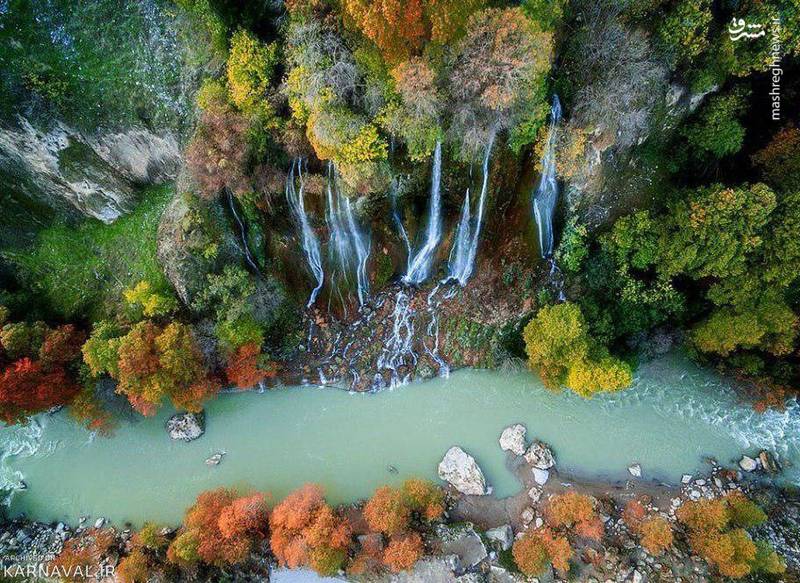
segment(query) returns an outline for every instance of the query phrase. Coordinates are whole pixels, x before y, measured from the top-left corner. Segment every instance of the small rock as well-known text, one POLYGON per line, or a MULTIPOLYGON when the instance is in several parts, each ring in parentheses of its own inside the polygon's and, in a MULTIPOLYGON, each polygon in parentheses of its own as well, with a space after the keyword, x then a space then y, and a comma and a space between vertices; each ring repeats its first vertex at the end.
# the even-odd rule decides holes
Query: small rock
POLYGON ((95 521, 94 526, 96 528, 101 528, 105 525, 106 519, 102 517, 100 517, 95 521))
POLYGON ((166 429, 170 437, 175 440, 181 440, 185 442, 189 442, 199 438, 204 434, 205 428, 204 422, 206 417, 203 412, 198 413, 193 413, 177 414, 170 417, 166 423, 166 429))
POLYGON ((500 548, 504 551, 510 549, 513 543, 513 532, 510 525, 506 524, 486 531, 485 534, 488 539, 499 544, 500 548))
POLYGON ((521 514, 521 519, 524 524, 528 524, 533 521, 534 517, 534 512, 532 508, 526 508, 521 514))
POLYGON ((633 476, 637 478, 641 478, 642 474, 642 469, 640 463, 636 463, 631 465, 628 468, 629 473, 633 476))
POLYGON ((550 474, 548 470, 535 467, 533 467, 532 471, 535 482, 540 485, 544 485, 548 480, 550 474))
POLYGON ((226 452, 219 452, 214 454, 205 460, 206 465, 210 466, 214 466, 219 465, 222 459, 226 452))
POLYGON ((487 495, 487 489, 484 475, 474 458, 459 447, 455 446, 449 449, 438 466, 438 476, 452 485, 455 489, 464 494, 471 495, 487 495))
POLYGON ((542 490, 537 487, 532 487, 528 492, 528 496, 531 500, 533 503, 537 503, 540 499, 542 494, 542 490))
POLYGON ((688 474, 684 474, 681 479, 681 483, 684 484, 689 484, 692 480, 693 476, 688 474))
POLYGON ((762 468, 768 473, 773 474, 780 473, 781 469, 780 465, 772 454, 766 450, 762 450, 759 454, 758 459, 762 468))
POLYGON ((536 517, 534 521, 535 528, 540 528, 543 526, 544 522, 542 518, 540 517, 536 517))
POLYGON ((547 470, 555 465, 555 461, 554 456, 550 447, 539 440, 533 442, 524 455, 526 461, 540 470, 547 470))
POLYGON ((500 448, 504 451, 510 451, 516 455, 520 456, 524 454, 526 448, 525 441, 526 429, 524 425, 520 424, 515 424, 505 428, 502 433, 499 439, 500 448))
POLYGON ((758 462, 754 459, 744 454, 739 462, 740 468, 744 471, 748 472, 752 472, 758 469, 758 462))

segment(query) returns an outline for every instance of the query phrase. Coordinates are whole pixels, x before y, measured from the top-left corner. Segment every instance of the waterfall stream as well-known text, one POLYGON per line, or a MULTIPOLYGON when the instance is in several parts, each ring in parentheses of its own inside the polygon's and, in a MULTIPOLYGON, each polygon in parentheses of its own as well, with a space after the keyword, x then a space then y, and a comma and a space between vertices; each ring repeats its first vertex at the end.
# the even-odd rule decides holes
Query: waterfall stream
POLYGON ((348 274, 351 270, 355 271, 358 300, 361 307, 366 300, 369 292, 369 284, 367 272, 367 264, 371 248, 371 242, 368 234, 362 231, 354 216, 350 200, 342 194, 338 187, 336 170, 333 164, 329 164, 326 192, 327 203, 326 218, 330 235, 330 253, 334 256, 333 260, 337 264, 346 283, 350 283, 348 274))
POLYGON ((441 238, 442 231, 441 204, 441 141, 437 141, 434 153, 432 171, 429 216, 423 246, 413 255, 409 254, 407 273, 402 277, 405 284, 417 285, 423 282, 429 277, 436 250, 441 238))
POLYGON ((247 262, 252 268, 256 274, 261 275, 261 272, 256 263, 250 251, 247 236, 247 231, 244 223, 240 217, 236 209, 233 194, 229 189, 226 189, 229 208, 237 224, 239 231, 245 258, 247 262))
POLYGON ((540 251, 543 258, 548 258, 552 256, 554 244, 553 227, 553 217, 558 195, 558 185, 556 177, 555 155, 554 154, 557 125, 561 117, 561 106, 558 96, 554 94, 551 110, 551 121, 547 141, 542 159, 541 178, 533 196, 533 205, 534 215, 538 230, 540 251))
POLYGON ((449 272, 447 280, 456 280, 463 287, 471 277, 474 267, 482 224, 485 206, 485 201, 488 189, 489 167, 489 162, 497 130, 493 128, 487 144, 482 167, 482 184, 474 224, 471 217, 470 198, 470 193, 467 189, 459 223, 449 261, 449 272))
POLYGON ((316 287, 312 290, 306 307, 311 307, 315 301, 324 283, 324 270, 322 264, 319 240, 310 225, 304 202, 304 184, 302 172, 302 160, 296 159, 291 165, 286 184, 286 195, 291 209, 300 228, 303 249, 309 267, 317 283, 316 287), (299 190, 295 185, 295 167, 299 180, 299 190))

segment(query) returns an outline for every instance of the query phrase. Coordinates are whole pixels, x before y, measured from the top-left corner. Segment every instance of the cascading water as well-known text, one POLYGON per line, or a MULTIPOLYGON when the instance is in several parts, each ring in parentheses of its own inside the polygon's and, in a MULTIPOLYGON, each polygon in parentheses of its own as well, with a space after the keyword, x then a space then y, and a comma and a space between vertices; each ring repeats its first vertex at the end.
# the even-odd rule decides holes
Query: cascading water
POLYGON ((558 96, 554 94, 551 110, 551 123, 542 162, 541 177, 533 198, 533 209, 539 235, 540 252, 543 258, 548 258, 552 256, 554 243, 553 230, 553 217, 558 195, 558 184, 556 178, 555 157, 554 152, 555 146, 557 125, 561 117, 561 106, 558 96))
POLYGON ((474 226, 472 225, 469 189, 467 190, 455 239, 453 248, 450 255, 448 280, 456 280, 463 288, 471 276, 474 268, 485 206, 485 199, 488 191, 489 161, 497 130, 493 129, 491 133, 487 144, 482 167, 483 176, 481 189, 474 226))
POLYGON ((232 214, 238 226, 246 261, 253 269, 257 274, 261 275, 260 270, 255 262, 250 250, 247 238, 247 230, 236 209, 233 194, 228 188, 227 193, 228 204, 232 214))
POLYGON ((442 231, 441 224, 441 195, 440 191, 441 181, 441 141, 437 141, 434 152, 432 172, 429 217, 423 245, 414 256, 409 255, 407 271, 403 278, 403 283, 417 285, 423 282, 429 277, 433 261, 435 257, 435 252, 441 238, 442 231))
POLYGON ((310 225, 304 202, 304 184, 302 172, 302 160, 296 159, 291 165, 286 184, 286 195, 291 209, 299 225, 302 239, 302 245, 308 265, 317 283, 316 287, 312 290, 306 307, 311 307, 315 301, 324 283, 324 271, 321 258, 320 244, 310 225), (299 190, 295 185, 295 168, 299 179, 299 190))
POLYGON ((400 235, 405 245, 407 253, 407 257, 410 257, 412 252, 411 244, 397 208, 397 197, 399 186, 399 181, 393 179, 390 190, 392 206, 393 219, 398 229, 400 235))
POLYGON ((328 178, 326 190, 327 200, 326 218, 330 235, 330 251, 334 256, 345 281, 349 282, 348 273, 353 268, 355 272, 359 305, 363 305, 367 298, 369 291, 369 283, 367 275, 367 264, 371 248, 369 235, 361 231, 353 213, 350 200, 342 194, 336 183, 336 171, 333 165, 329 164, 328 178))

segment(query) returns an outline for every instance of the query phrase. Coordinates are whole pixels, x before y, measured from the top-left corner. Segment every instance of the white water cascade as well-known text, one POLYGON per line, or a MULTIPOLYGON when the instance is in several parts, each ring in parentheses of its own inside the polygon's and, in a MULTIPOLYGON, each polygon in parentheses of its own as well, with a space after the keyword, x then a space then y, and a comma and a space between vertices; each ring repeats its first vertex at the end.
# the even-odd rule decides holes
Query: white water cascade
POLYGON ((367 298, 369 291, 369 283, 367 273, 367 264, 371 248, 371 242, 368 234, 362 232, 354 216, 350 200, 342 194, 336 183, 336 171, 334 166, 330 163, 326 190, 327 200, 326 218, 330 235, 330 250, 346 282, 350 282, 347 273, 353 268, 356 275, 356 282, 359 305, 363 305, 367 298))
POLYGON ((424 243, 417 253, 409 256, 406 274, 402 278, 405 284, 417 285, 423 282, 429 277, 436 250, 442 236, 441 199, 441 141, 437 141, 434 153, 432 170, 430 203, 428 224, 425 233, 424 243))
POLYGON ((226 189, 229 208, 238 226, 245 258, 248 263, 258 275, 262 275, 251 253, 248 242, 246 226, 240 217, 236 209, 233 194, 229 189, 226 189))
POLYGON ((455 240, 449 257, 449 274, 445 281, 456 280, 463 288, 473 273, 483 218, 488 185, 489 171, 489 161, 497 130, 492 129, 486 148, 482 169, 483 174, 481 190, 474 222, 474 227, 471 215, 470 200, 470 191, 467 189, 459 223, 457 229, 455 240))
POLYGON ((319 240, 310 225, 304 202, 304 184, 302 171, 303 161, 297 158, 291 165, 286 184, 286 197, 300 229, 302 245, 308 265, 317 283, 316 287, 312 290, 306 307, 311 307, 315 301, 324 283, 324 270, 322 264, 319 240), (299 181, 299 190, 295 184, 295 168, 299 181))
POLYGON ((558 184, 556 178, 555 157, 554 153, 555 147, 557 125, 561 117, 561 106, 558 96, 554 94, 551 110, 551 122, 545 150, 542 159, 541 177, 533 197, 533 207, 535 219, 538 227, 540 251, 543 258, 548 258, 552 256, 554 244, 553 227, 553 217, 558 195, 558 184))

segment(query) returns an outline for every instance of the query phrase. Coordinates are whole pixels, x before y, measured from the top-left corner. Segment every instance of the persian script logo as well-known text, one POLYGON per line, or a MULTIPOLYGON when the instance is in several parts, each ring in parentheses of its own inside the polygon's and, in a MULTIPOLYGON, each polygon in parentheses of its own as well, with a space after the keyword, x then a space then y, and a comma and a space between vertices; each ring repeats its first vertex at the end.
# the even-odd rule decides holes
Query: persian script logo
POLYGON ((732 22, 728 29, 729 34, 732 41, 737 41, 743 38, 752 39, 763 37, 766 33, 762 24, 747 24, 745 20, 733 18, 732 22))

